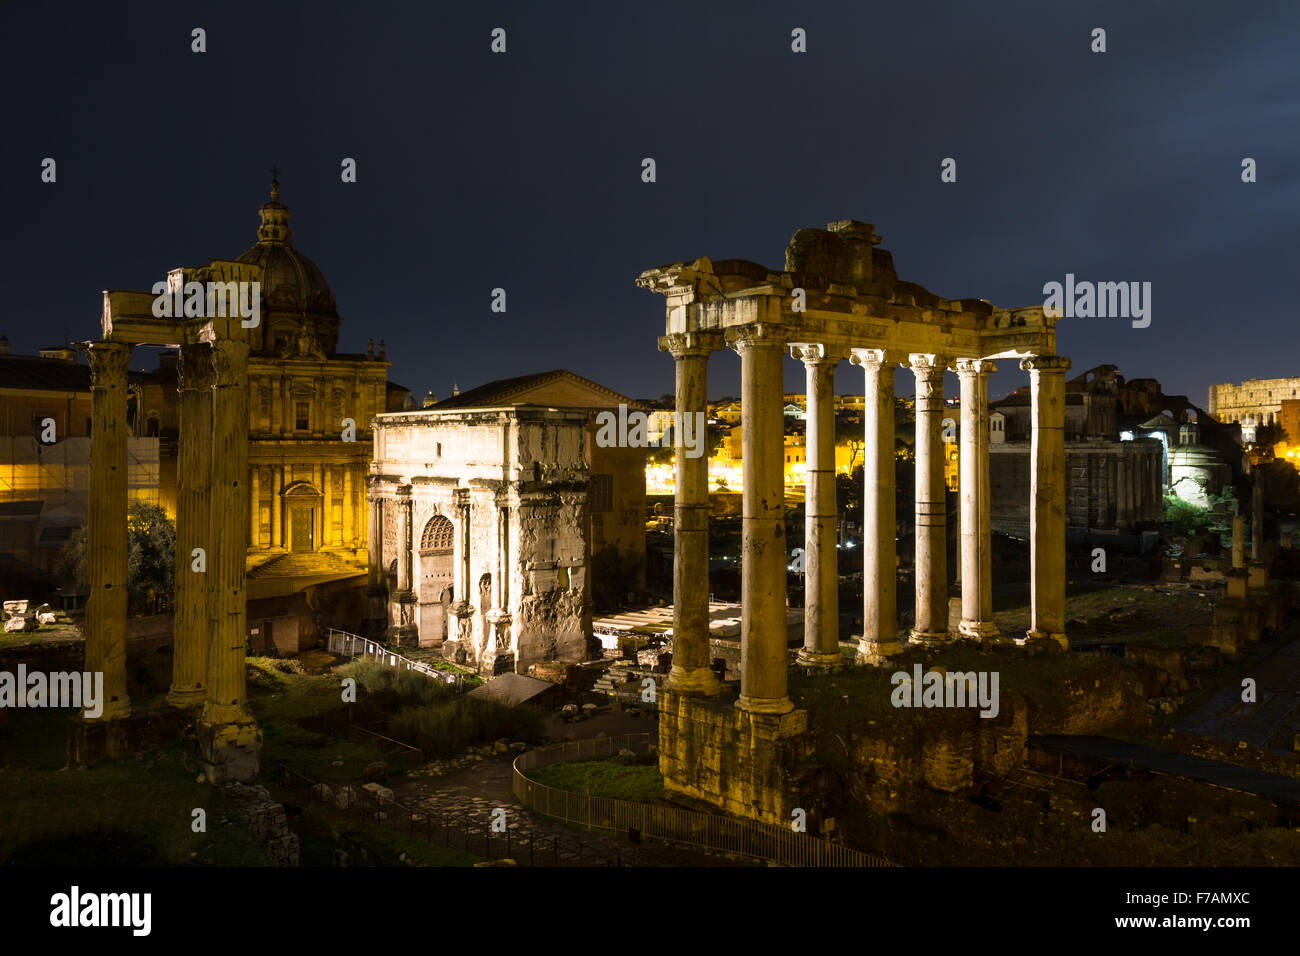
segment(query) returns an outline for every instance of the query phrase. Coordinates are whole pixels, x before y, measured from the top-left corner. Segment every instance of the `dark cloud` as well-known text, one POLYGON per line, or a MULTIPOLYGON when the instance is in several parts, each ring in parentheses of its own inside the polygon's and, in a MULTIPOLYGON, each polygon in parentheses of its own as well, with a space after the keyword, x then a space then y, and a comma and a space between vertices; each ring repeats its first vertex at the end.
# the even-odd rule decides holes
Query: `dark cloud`
MULTIPOLYGON (((19 350, 95 333, 101 288, 146 288, 170 267, 237 255, 252 243, 271 163, 279 164, 296 243, 330 279, 343 316, 342 347, 359 350, 367 337, 387 339, 394 379, 423 392, 564 365, 635 396, 670 390, 672 361, 656 352, 663 300, 632 285, 641 269, 702 254, 779 264, 793 229, 849 216, 874 222, 902 275, 948 297, 980 296, 1005 306, 1040 302, 1042 283, 1065 277, 1153 282, 1153 324, 1139 331, 1120 320, 1065 320, 1058 344, 1079 369, 1110 361, 1130 376, 1153 376, 1202 404, 1210 382, 1297 373, 1299 354, 1289 279, 1295 268, 1300 136, 1295 4, 1165 3, 1145 5, 692 3, 514 4, 483 10, 322 3, 205 5, 147 4, 69 12, 30 4, 5 10, 7 114, 3 174, 5 330, 19 350), (506 27, 510 52, 490 55, 489 31, 506 27), (42 157, 58 159, 59 183, 38 182, 42 157), (338 182, 342 157, 358 159, 359 183, 338 182), (490 290, 508 289, 509 313, 489 313, 490 290), (788 52, 792 27, 808 30, 808 54, 788 52), (189 53, 189 30, 206 28, 209 53, 189 53), (1259 183, 1240 183, 1241 157, 1259 161, 1259 183), (957 158, 958 183, 939 183, 939 161, 957 158), (655 157, 659 182, 640 183, 640 160, 655 157), (1089 33, 1105 27, 1109 52, 1090 53, 1089 33)), ((715 394, 738 389, 738 361, 723 356, 711 366, 715 394)), ((857 371, 842 365, 839 390, 860 388, 857 371)), ((1015 371, 999 373, 994 392, 1023 380, 1015 371)), ((801 389, 801 370, 787 362, 787 387, 801 389)))

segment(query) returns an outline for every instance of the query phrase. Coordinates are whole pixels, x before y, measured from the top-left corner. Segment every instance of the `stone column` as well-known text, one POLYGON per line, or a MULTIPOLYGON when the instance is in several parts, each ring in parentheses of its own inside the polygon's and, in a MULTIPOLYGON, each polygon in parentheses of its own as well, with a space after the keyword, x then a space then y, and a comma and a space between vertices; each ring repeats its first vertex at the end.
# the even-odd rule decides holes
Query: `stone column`
POLYGON ((260 491, 259 470, 258 466, 252 465, 249 470, 250 524, 250 535, 249 546, 250 550, 260 550, 261 546, 260 535, 260 491))
POLYGON ((943 377, 947 361, 941 356, 930 354, 911 354, 908 363, 916 379, 915 417, 915 623, 910 640, 920 643, 940 643, 948 640, 947 572, 946 551, 946 487, 944 479, 944 445, 942 441, 942 423, 944 412, 943 377))
POLYGON ((213 385, 211 347, 203 343, 183 345, 179 362, 180 422, 178 441, 178 492, 176 538, 175 580, 176 601, 173 631, 173 677, 167 700, 182 708, 202 703, 206 696, 209 625, 207 606, 210 564, 214 557, 210 540, 210 503, 213 385), (206 571, 193 571, 193 549, 203 548, 206 571))
POLYGON ((961 415, 959 467, 962 619, 959 625, 959 634, 976 639, 990 638, 998 634, 992 615, 989 462, 989 426, 987 402, 987 376, 997 368, 988 360, 960 360, 956 367, 961 389, 961 415))
POLYGON ((283 466, 272 466, 271 473, 272 477, 271 498, 271 548, 278 549, 282 547, 282 493, 284 485, 283 476, 283 466))
POLYGON ((1232 519, 1232 548, 1231 553, 1232 567, 1238 569, 1245 567, 1245 525, 1244 516, 1235 513, 1232 519))
POLYGON ((1027 635, 1028 639, 1049 638, 1068 648, 1068 640, 1065 634, 1065 495, 1066 481, 1064 435, 1065 413, 1065 373, 1070 367, 1069 360, 1059 355, 1028 357, 1021 362, 1022 369, 1029 371, 1032 409, 1030 526, 1031 534, 1031 625, 1027 635))
POLYGON ((367 528, 367 557, 369 578, 368 585, 373 589, 381 585, 383 570, 381 566, 382 556, 381 540, 382 520, 381 512, 382 500, 372 483, 367 496, 368 513, 367 528))
POLYGON ((248 432, 247 341, 219 337, 211 343, 214 374, 212 469, 210 504, 210 533, 208 610, 210 622, 207 669, 208 692, 199 726, 200 757, 211 783, 250 779, 258 773, 261 736, 248 705, 245 686, 246 596, 245 563, 248 541, 248 432))
POLYGON ((342 515, 343 523, 343 546, 348 549, 355 548, 354 512, 356 508, 356 502, 354 488, 354 478, 355 466, 350 463, 343 467, 343 511, 342 515))
POLYGON ((683 425, 707 427, 707 366, 710 353, 722 345, 720 333, 673 333, 660 340, 660 349, 669 352, 674 360, 676 425, 673 431, 677 445, 675 460, 673 596, 673 664, 665 688, 686 696, 714 696, 725 690, 710 668, 709 625, 709 517, 707 431, 700 433, 701 455, 694 457, 687 456, 681 442, 683 425))
POLYGON ((901 651, 898 635, 896 586, 897 576, 894 385, 894 364, 883 349, 853 349, 851 361, 865 371, 864 513, 863 517, 864 605, 864 632, 857 651, 860 662, 880 665, 901 651))
POLYGON ((837 510, 835 476, 834 372, 838 359, 829 355, 823 344, 797 344, 791 346, 791 356, 804 362, 806 373, 806 413, 805 572, 805 640, 798 659, 803 666, 832 667, 842 664, 843 660, 839 647, 838 609, 838 557, 836 547, 837 510))
POLYGON ((743 494, 742 517, 741 695, 735 706, 754 713, 785 714, 794 709, 788 695, 788 667, 785 593, 787 558, 784 523, 783 357, 785 345, 777 330, 751 325, 733 331, 732 344, 741 357, 743 494))
POLYGON ((1134 482, 1132 476, 1132 459, 1121 442, 1121 450, 1118 457, 1117 468, 1117 502, 1116 525, 1122 531, 1129 531, 1133 522, 1133 507, 1132 498, 1134 482))
POLYGON ((1260 563, 1263 559, 1262 551, 1263 547, 1264 512, 1262 490, 1262 475, 1257 471, 1254 477, 1252 496, 1252 518, 1251 523, 1252 535, 1251 559, 1253 563, 1260 563))
POLYGON ((87 575, 91 590, 85 612, 85 671, 103 675, 103 706, 98 721, 129 717, 131 708, 126 683, 127 551, 127 373, 132 347, 116 343, 94 342, 87 349, 92 378, 92 430, 88 520, 87 575))
POLYGON ((411 590, 411 502, 409 485, 403 489, 398 501, 397 536, 397 591, 403 594, 411 590))

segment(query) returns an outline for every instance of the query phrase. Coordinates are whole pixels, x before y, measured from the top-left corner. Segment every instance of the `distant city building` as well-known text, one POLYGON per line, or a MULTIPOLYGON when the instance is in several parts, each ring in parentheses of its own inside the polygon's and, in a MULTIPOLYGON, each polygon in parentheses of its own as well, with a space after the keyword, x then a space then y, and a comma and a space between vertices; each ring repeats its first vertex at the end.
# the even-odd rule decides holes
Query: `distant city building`
MULTIPOLYGON (((34 584, 47 584, 62 547, 86 519, 89 498, 91 383, 90 368, 78 361, 78 351, 70 346, 43 347, 37 356, 13 355, 7 338, 0 336, 0 578, 24 589, 34 584)), ((145 435, 139 413, 142 375, 128 372, 128 494, 130 499, 159 504, 159 438, 145 435)))
MULTIPOLYGON (((1075 535, 1118 534, 1157 528, 1164 515, 1163 495, 1174 494, 1202 505, 1231 479, 1233 462, 1241 460, 1236 430, 1213 422, 1183 396, 1166 396, 1155 379, 1124 380, 1113 365, 1102 365, 1084 372, 1067 382, 1065 399, 1066 505, 1067 526, 1075 535)), ((1024 537, 1028 524, 1030 398, 1026 389, 1018 389, 1000 401, 990 401, 990 474, 992 529, 1024 537)))
MULTIPOLYGON (((1291 378, 1251 379, 1238 384, 1227 383, 1210 385, 1208 412, 1220 422, 1241 424, 1245 441, 1255 441, 1255 428, 1267 425, 1278 424, 1282 413, 1282 402, 1289 400, 1300 400, 1300 376, 1291 378)), ((1300 441, 1295 435, 1291 441, 1300 441)))

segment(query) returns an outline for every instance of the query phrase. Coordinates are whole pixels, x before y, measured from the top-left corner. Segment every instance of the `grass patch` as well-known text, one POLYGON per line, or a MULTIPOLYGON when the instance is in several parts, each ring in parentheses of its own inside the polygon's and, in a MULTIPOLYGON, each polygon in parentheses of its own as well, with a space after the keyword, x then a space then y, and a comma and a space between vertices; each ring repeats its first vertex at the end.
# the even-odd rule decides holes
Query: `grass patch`
POLYGON ((615 757, 589 761, 562 762, 534 769, 528 775, 543 785, 562 790, 601 797, 609 797, 639 802, 655 802, 665 787, 657 763, 657 754, 646 754, 637 758, 615 757), (648 757, 653 763, 642 762, 648 757))
POLYGON ((181 746, 174 744, 135 758, 104 761, 85 771, 7 770, 0 774, 0 863, 50 863, 72 856, 83 866, 114 866, 128 860, 138 865, 195 866, 268 866, 266 852, 236 824, 221 824, 222 815, 235 815, 235 806, 185 768, 181 746), (190 828, 195 807, 207 810, 207 833, 195 833, 190 828))

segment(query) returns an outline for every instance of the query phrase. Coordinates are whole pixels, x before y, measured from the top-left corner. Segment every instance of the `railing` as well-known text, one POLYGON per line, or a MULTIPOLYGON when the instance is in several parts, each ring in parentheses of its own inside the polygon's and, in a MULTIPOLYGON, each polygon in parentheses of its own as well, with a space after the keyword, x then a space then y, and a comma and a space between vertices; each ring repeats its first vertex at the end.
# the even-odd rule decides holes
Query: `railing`
POLYGON ((861 867, 891 867, 896 865, 882 858, 790 828, 663 805, 587 795, 549 787, 527 777, 526 771, 558 762, 614 755, 624 748, 640 754, 652 750, 651 734, 633 734, 563 742, 523 753, 514 762, 513 791, 520 803, 543 816, 595 830, 629 834, 699 849, 792 866, 861 867))
POLYGON ((444 683, 461 685, 462 677, 461 673, 439 670, 419 662, 411 660, 399 654, 380 643, 336 628, 329 628, 327 642, 328 649, 332 653, 351 657, 364 656, 400 670, 412 670, 444 683))

